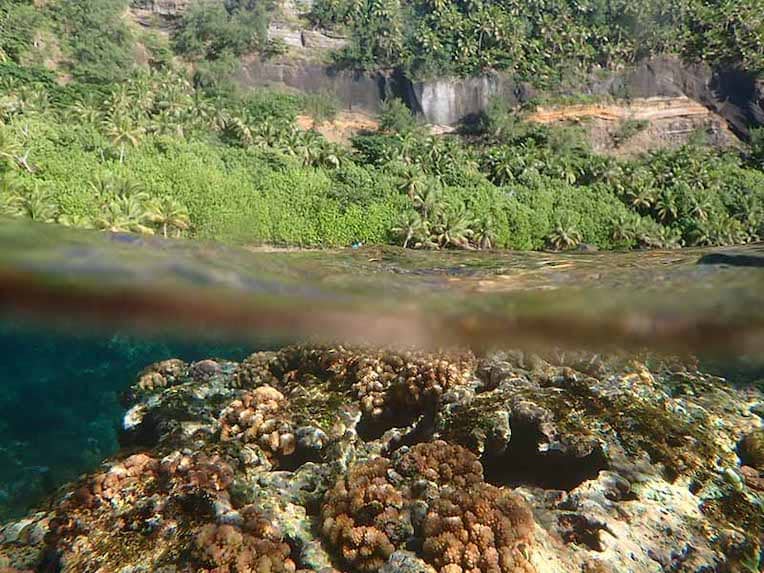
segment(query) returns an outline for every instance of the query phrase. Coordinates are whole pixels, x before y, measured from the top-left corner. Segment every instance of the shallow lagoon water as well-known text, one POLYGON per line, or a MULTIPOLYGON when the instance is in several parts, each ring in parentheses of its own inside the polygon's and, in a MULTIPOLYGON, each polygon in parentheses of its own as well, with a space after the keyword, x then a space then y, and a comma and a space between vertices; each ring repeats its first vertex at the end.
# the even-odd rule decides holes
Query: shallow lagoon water
MULTIPOLYGON (((702 371, 721 376, 734 388, 760 388, 764 371, 764 245, 729 249, 615 253, 425 253, 386 247, 319 251, 264 250, 82 231, 5 221, 0 226, 0 370, 3 374, 1 441, 5 463, 0 471, 0 517, 7 519, 27 513, 60 486, 97 467, 118 449, 126 405, 121 399, 142 369, 153 362, 177 357, 190 364, 208 358, 237 362, 253 351, 270 350, 289 344, 415 347, 432 350, 443 346, 465 348, 480 354, 499 351, 637 356, 699 358, 702 371)), ((571 480, 551 481, 569 488, 597 474, 600 462, 586 454, 584 465, 559 465, 559 471, 571 473, 571 480)), ((511 485, 522 486, 540 471, 529 463, 511 485)), ((488 472, 501 475, 506 459, 483 459, 488 472)), ((556 462, 536 461, 548 471, 556 462)))
POLYGON ((272 252, 250 251, 210 244, 100 233, 4 222, 0 229, 1 311, 41 318, 45 324, 90 324, 203 338, 237 340, 270 339, 412 344, 423 346, 456 345, 483 348, 512 345, 560 345, 578 348, 615 346, 736 355, 754 353, 763 347, 762 267, 749 266, 764 257, 764 245, 724 251, 691 250, 659 252, 550 254, 542 253, 425 253, 387 247, 325 251, 272 252), (728 264, 712 264, 721 255, 728 264))

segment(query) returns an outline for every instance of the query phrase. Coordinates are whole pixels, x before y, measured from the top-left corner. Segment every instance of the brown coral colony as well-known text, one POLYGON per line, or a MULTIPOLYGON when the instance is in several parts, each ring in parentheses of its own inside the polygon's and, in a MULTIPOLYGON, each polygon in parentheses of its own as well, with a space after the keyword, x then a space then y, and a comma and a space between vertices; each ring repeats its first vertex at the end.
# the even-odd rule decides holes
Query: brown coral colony
POLYGON ((461 447, 439 441, 417 445, 393 461, 377 458, 357 465, 339 479, 327 496, 322 512, 322 533, 327 541, 337 548, 344 562, 356 571, 377 571, 392 553, 413 541, 422 547, 422 557, 440 573, 509 573, 534 571, 527 557, 532 540, 533 518, 528 505, 519 497, 483 482, 482 467, 474 454, 461 447), (424 506, 426 513, 423 521, 417 523, 415 505, 424 506))

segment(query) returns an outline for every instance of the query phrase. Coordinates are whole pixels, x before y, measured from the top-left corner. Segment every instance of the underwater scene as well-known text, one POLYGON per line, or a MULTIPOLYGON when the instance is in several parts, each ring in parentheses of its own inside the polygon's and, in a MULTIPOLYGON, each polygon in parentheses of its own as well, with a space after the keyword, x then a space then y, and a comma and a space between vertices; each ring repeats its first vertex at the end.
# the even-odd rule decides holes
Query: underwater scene
POLYGON ((311 251, 247 250, 207 243, 80 230, 6 220, 0 226, 0 436, 0 572, 381 572, 385 573, 750 572, 761 571, 764 517, 764 246, 757 244, 731 248, 615 253, 422 252, 388 247, 311 251))

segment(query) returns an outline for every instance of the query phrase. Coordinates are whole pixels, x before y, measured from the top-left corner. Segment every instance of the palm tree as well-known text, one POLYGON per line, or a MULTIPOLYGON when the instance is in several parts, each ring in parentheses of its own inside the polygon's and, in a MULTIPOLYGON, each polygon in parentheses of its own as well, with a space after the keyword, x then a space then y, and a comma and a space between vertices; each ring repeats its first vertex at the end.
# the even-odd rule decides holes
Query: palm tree
POLYGON ((50 110, 51 104, 48 94, 44 91, 28 89, 23 89, 20 95, 22 107, 25 113, 30 114, 42 114, 50 110))
POLYGON ((653 205, 655 201, 655 190, 650 187, 640 187, 640 188, 629 190, 629 202, 632 207, 636 209, 650 209, 653 205))
POLYGON ((125 149, 128 145, 134 147, 138 145, 144 133, 144 129, 126 114, 111 114, 104 123, 106 133, 110 138, 113 145, 119 147, 120 151, 120 163, 124 163, 125 149))
POLYGON ((163 236, 166 238, 170 235, 180 236, 180 234, 190 228, 190 219, 188 211, 181 203, 170 197, 165 196, 159 199, 152 200, 148 205, 148 220, 155 224, 159 225, 163 236))
POLYGON ((516 155, 511 154, 508 149, 496 149, 491 151, 485 159, 484 163, 484 167, 487 171, 490 179, 495 185, 502 186, 515 180, 515 167, 518 166, 522 168, 523 158, 516 155))
POLYGON ((0 197, 7 195, 14 195, 18 193, 19 189, 19 182, 14 173, 12 172, 5 172, 0 174, 0 197))
POLYGON ((0 174, 0 215, 17 215, 18 211, 18 203, 20 199, 19 193, 20 189, 18 182, 10 172, 0 174))
POLYGON ((492 219, 488 217, 482 217, 474 223, 473 240, 478 249, 485 250, 492 249, 496 239, 496 235, 494 231, 494 223, 492 219))
POLYGON ((422 196, 427 186, 427 178, 421 172, 417 172, 413 170, 409 170, 404 177, 405 177, 400 186, 401 191, 405 192, 413 202, 414 197, 422 196))
POLYGON ((402 247, 407 249, 411 241, 429 234, 427 222, 422 218, 420 214, 415 211, 407 211, 403 219, 398 225, 392 229, 397 238, 402 239, 402 247))
POLYGON ((708 219, 710 213, 713 208, 713 203, 708 192, 704 190, 700 190, 690 196, 690 215, 695 218, 704 221, 708 219))
POLYGON ((35 221, 47 223, 51 223, 56 221, 58 214, 58 207, 54 201, 52 194, 47 190, 39 185, 30 190, 21 193, 16 201, 14 201, 15 207, 14 215, 26 217, 35 221))
POLYGON ((154 133, 161 135, 174 135, 181 138, 185 135, 182 123, 176 119, 178 118, 166 110, 162 110, 152 118, 150 125, 150 130, 154 133))
POLYGON ((18 162, 18 158, 21 151, 21 146, 10 134, 7 130, 0 128, 0 160, 10 163, 12 166, 16 166, 18 162))
POLYGON ((154 230, 147 224, 150 223, 150 213, 143 198, 133 195, 120 195, 115 200, 115 204, 129 223, 129 230, 135 232, 146 234, 154 234, 154 230))
POLYGON ((57 222, 62 225, 69 227, 84 228, 89 229, 93 228, 93 221, 88 216, 79 214, 65 214, 59 216, 57 222))
POLYGON ((254 134, 247 121, 246 116, 233 116, 226 119, 224 130, 230 137, 237 140, 241 146, 246 147, 254 143, 254 134))
POLYGON ((112 179, 111 188, 111 192, 118 197, 123 198, 128 197, 133 198, 140 202, 145 202, 150 198, 144 187, 140 182, 123 177, 116 177, 112 179))
POLYGON ((117 232, 136 232, 146 234, 154 234, 154 230, 146 224, 149 223, 149 212, 144 203, 139 199, 134 196, 116 196, 102 209, 101 215, 95 221, 96 228, 117 232))
POLYGON ((429 219, 431 215, 441 208, 441 190, 435 185, 428 185, 419 189, 419 193, 412 196, 411 198, 413 205, 421 214, 424 219, 429 219))
POLYGON ((129 87, 123 84, 116 88, 107 101, 106 106, 112 116, 123 116, 128 115, 132 107, 132 98, 129 87))
POLYGON ((21 101, 14 93, 8 93, 0 97, 0 125, 5 121, 9 121, 12 117, 21 112, 21 101))
POLYGON ((624 243, 629 246, 633 246, 639 236, 641 223, 641 218, 637 213, 629 212, 628 214, 619 216, 613 223, 612 239, 619 243, 624 243))
POLYGON ((764 209, 758 197, 752 193, 748 193, 741 199, 741 203, 734 216, 734 219, 740 221, 745 231, 752 240, 759 240, 761 230, 764 224, 764 209))
POLYGON ((93 192, 100 198, 104 199, 113 194, 115 186, 115 180, 113 176, 106 174, 108 175, 96 175, 93 180, 90 181, 88 185, 93 192))
POLYGON ((677 196, 674 190, 670 187, 663 190, 655 205, 658 218, 663 224, 676 220, 678 213, 677 196))
POLYGON ((130 231, 130 222, 121 211, 119 207, 113 204, 110 204, 105 207, 97 218, 95 219, 94 224, 97 229, 105 230, 113 232, 126 232, 130 231))
POLYGON ((103 121, 103 114, 100 103, 92 94, 88 94, 85 97, 78 101, 69 108, 68 112, 76 121, 83 121, 92 125, 100 125, 103 121))
POLYGON ((434 241, 440 248, 446 248, 451 246, 466 249, 472 249, 470 241, 473 235, 471 218, 463 203, 456 206, 450 206, 437 212, 435 222, 432 226, 432 233, 434 241))
POLYGON ((201 127, 210 125, 213 123, 217 110, 208 98, 204 97, 199 91, 193 94, 192 100, 185 114, 188 119, 194 126, 201 127))
POLYGON ((571 222, 566 219, 561 219, 557 221, 554 229, 547 237, 547 242, 553 249, 558 251, 572 248, 578 245, 582 242, 582 236, 571 222))

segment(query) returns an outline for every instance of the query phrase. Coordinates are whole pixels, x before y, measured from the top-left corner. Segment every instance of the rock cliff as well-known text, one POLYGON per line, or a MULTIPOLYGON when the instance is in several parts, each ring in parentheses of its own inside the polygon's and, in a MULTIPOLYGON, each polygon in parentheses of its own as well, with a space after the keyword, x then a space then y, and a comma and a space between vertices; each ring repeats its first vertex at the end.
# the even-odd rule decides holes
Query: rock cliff
MULTIPOLYGON (((493 72, 470 78, 438 78, 427 80, 411 79, 398 72, 386 71, 367 73, 336 69, 331 63, 331 52, 345 46, 349 40, 328 31, 314 29, 304 16, 310 9, 310 3, 281 0, 277 5, 269 31, 269 38, 284 44, 288 53, 269 61, 253 56, 243 59, 237 78, 243 86, 281 86, 307 92, 321 91, 334 94, 346 110, 376 113, 383 98, 392 94, 402 97, 409 107, 431 124, 454 125, 483 111, 493 98, 500 98, 512 105, 527 103, 538 96, 589 96, 628 100, 643 98, 689 98, 721 116, 737 136, 746 138, 750 127, 764 124, 764 80, 734 69, 714 70, 707 65, 686 63, 676 57, 664 56, 644 61, 628 69, 614 71, 600 70, 581 80, 576 86, 544 94, 507 73, 493 72)), ((172 21, 182 14, 191 0, 144 0, 135 6, 144 12, 172 21)))

